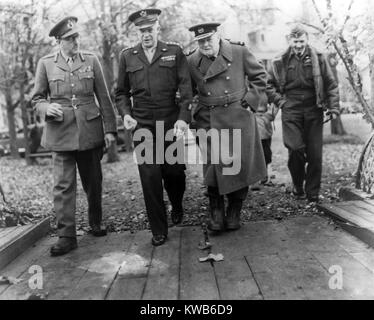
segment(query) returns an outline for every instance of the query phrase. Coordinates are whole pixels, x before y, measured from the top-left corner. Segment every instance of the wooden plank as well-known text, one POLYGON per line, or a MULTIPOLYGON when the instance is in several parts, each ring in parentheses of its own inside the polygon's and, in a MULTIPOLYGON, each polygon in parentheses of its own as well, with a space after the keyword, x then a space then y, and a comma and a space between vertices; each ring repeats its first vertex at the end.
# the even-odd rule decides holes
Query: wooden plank
MULTIPOLYGON (((32 294, 46 294, 53 299, 53 294, 60 289, 60 285, 56 285, 56 282, 66 280, 65 287, 71 290, 74 286, 75 281, 77 281, 72 266, 78 262, 76 262, 77 258, 74 259, 74 254, 80 253, 79 258, 84 259, 85 255, 93 254, 89 249, 84 246, 88 243, 92 243, 92 240, 88 237, 78 237, 78 249, 69 253, 69 254, 59 257, 50 257, 49 246, 45 246, 46 251, 36 259, 29 263, 24 274, 21 276, 23 281, 11 286, 4 291, 0 297, 1 300, 23 300, 28 298, 32 294), (43 272, 43 288, 34 290, 30 289, 28 282, 30 276, 27 271, 31 265, 37 265, 41 267, 43 272)), ((92 245, 92 250, 93 252, 98 249, 92 245)), ((55 237, 53 242, 57 241, 57 237, 55 237)), ((100 241, 104 241, 101 238, 100 241)))
POLYGON ((374 225, 369 222, 366 220, 340 207, 335 206, 335 205, 324 204, 322 205, 318 205, 319 209, 320 209, 335 219, 337 219, 343 221, 347 223, 350 223, 374 232, 374 225))
POLYGON ((151 243, 151 234, 145 230, 140 232, 137 232, 134 238, 121 267, 118 271, 118 273, 112 284, 107 296, 106 299, 111 300, 138 300, 142 299, 152 259, 154 248, 151 243))
POLYGON ((15 228, 10 228, 13 229, 8 231, 10 232, 5 233, 1 239, 0 240, 0 251, 16 238, 23 233, 34 226, 35 225, 29 224, 28 225, 13 227, 15 228))
POLYGON ((3 244, 2 238, 6 237, 7 235, 11 233, 15 230, 19 228, 19 226, 15 226, 17 227, 0 228, 0 246, 4 245, 3 244))
POLYGON ((169 239, 165 245, 155 248, 145 289, 143 299, 148 300, 177 300, 179 295, 179 282, 181 235, 181 228, 171 228, 169 231, 169 239))
MULTIPOLYGON (((16 279, 28 278, 31 276, 28 272, 29 268, 34 265, 39 258, 49 252, 49 247, 52 243, 52 241, 56 241, 51 237, 48 236, 38 241, 26 251, 20 255, 4 268, 2 269, 0 273, 2 276, 9 277, 16 279)), ((0 285, 0 295, 8 289, 12 285, 0 285)))
POLYGON ((184 228, 182 231, 181 258, 180 283, 180 294, 179 298, 182 300, 216 300, 220 299, 220 296, 216 281, 213 266, 209 263, 200 263, 199 258, 203 257, 204 253, 199 250, 198 247, 199 242, 204 238, 201 230, 198 226, 194 228, 184 228))
MULTIPOLYGON (((100 245, 90 244, 85 250, 91 248, 95 251, 83 260, 81 258, 79 264, 75 264, 73 267, 74 270, 84 270, 84 273, 75 284, 72 289, 63 297, 70 300, 103 300, 106 296, 109 289, 119 269, 126 258, 126 252, 131 243, 132 236, 129 232, 122 234, 109 234, 100 245)), ((77 271, 78 276, 79 278, 79 271, 77 271)))
POLYGON ((352 201, 347 203, 351 203, 351 204, 364 209, 368 212, 372 214, 373 218, 374 216, 374 205, 364 201, 352 201))
POLYGON ((367 193, 361 190, 355 188, 349 187, 344 187, 339 190, 339 198, 343 199, 344 201, 359 200, 363 200, 372 197, 372 195, 370 195, 367 193))
POLYGON ((302 287, 300 287, 294 277, 294 275, 290 270, 289 271, 277 253, 272 255, 260 256, 259 255, 253 256, 246 256, 247 263, 251 266, 255 278, 265 300, 290 300, 290 299, 294 300, 307 299, 302 287))
POLYGON ((3 245, 0 249, 0 270, 8 264, 37 241, 43 237, 49 232, 50 228, 50 218, 45 218, 37 224, 23 228, 21 233, 17 233, 16 237, 13 237, 3 245))
POLYGON ((349 203, 343 202, 345 203, 337 203, 336 206, 342 208, 342 209, 351 213, 365 220, 371 224, 374 228, 374 214, 370 212, 366 209, 359 206, 357 204, 349 203))
MULTIPOLYGON (((258 300, 263 299, 252 273, 243 254, 246 250, 248 245, 247 242, 239 238, 235 232, 233 233, 227 233, 222 236, 211 238, 211 240, 214 244, 212 249, 214 253, 220 253, 224 255, 224 261, 222 262, 214 263, 214 270, 216 277, 221 298, 224 300, 258 300)), ((246 225, 243 229, 247 229, 246 225)))
POLYGON ((350 254, 346 252, 341 252, 337 254, 333 255, 330 253, 314 252, 313 254, 316 258, 323 266, 327 270, 334 271, 330 267, 341 267, 343 279, 342 285, 343 294, 348 295, 350 299, 374 299, 374 274, 357 260, 350 254))

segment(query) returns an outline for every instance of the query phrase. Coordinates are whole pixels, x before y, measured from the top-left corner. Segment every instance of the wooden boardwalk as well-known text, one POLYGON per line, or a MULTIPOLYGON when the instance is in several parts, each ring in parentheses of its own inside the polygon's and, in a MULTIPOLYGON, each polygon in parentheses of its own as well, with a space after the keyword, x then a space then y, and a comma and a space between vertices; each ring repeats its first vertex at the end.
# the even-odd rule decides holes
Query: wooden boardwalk
POLYGON ((0 299, 26 299, 32 294, 45 294, 48 299, 53 299, 164 300, 197 300, 308 299, 374 299, 374 250, 369 248, 365 244, 320 216, 295 218, 280 222, 272 221, 247 223, 240 231, 209 237, 213 245, 212 253, 224 255, 224 262, 200 263, 197 259, 206 256, 206 252, 199 250, 198 245, 203 238, 200 227, 171 228, 168 242, 163 246, 155 248, 150 245, 151 234, 147 231, 135 233, 111 234, 105 238, 81 237, 79 243, 79 248, 66 256, 55 258, 49 257, 49 247, 57 239, 49 238, 43 239, 1 271, 0 275, 21 279, 21 282, 11 285, 0 285, 0 299), (43 290, 32 290, 29 286, 30 273, 29 268, 34 265, 42 266, 43 274, 43 290), (329 282, 333 276, 329 271, 333 271, 340 267, 343 273, 342 290, 329 289, 329 282))

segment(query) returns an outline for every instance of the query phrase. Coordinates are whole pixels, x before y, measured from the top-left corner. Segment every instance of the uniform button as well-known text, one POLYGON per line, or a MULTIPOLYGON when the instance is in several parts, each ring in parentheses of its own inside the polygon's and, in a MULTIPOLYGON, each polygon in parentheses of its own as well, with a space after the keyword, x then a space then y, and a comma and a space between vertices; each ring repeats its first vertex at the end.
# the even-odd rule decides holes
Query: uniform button
POLYGON ((214 105, 209 108, 213 109, 215 108, 215 107, 214 105))
POLYGON ((71 83, 71 87, 74 87, 76 85, 72 84, 71 83))
POLYGON ((231 63, 228 63, 228 67, 232 66, 231 65, 231 63))
POLYGON ((73 76, 75 74, 72 73, 69 75, 73 76))
POLYGON ((227 94, 228 94, 228 91, 226 89, 224 93, 227 94))
POLYGON ((227 75, 226 80, 230 80, 230 77, 228 76, 227 75))
POLYGON ((207 95, 210 96, 211 96, 211 92, 208 92, 207 95))

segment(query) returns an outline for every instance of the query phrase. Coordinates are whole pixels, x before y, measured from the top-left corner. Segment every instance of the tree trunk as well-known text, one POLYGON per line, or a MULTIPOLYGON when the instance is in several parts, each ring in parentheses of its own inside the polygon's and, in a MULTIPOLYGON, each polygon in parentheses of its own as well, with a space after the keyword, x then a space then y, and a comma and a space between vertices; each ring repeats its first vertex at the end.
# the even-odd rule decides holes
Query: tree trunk
POLYGON ((27 103, 25 100, 24 88, 24 84, 20 84, 20 102, 22 115, 23 129, 24 136, 25 142, 25 157, 27 165, 31 165, 33 164, 30 158, 30 144, 29 137, 28 120, 27 103))
POLYGON ((14 158, 18 158, 20 157, 18 152, 17 139, 17 135, 15 121, 15 110, 13 106, 11 94, 10 89, 6 94, 6 104, 7 114, 8 126, 10 141, 10 152, 12 157, 14 158))
MULTIPOLYGON (((369 56, 370 62, 369 64, 370 70, 371 92, 371 109, 374 110, 374 54, 370 54, 369 56)), ((374 129, 374 123, 372 123, 372 129, 374 129)))
MULTIPOLYGON (((331 122, 331 134, 334 135, 338 135, 342 136, 347 134, 346 130, 344 128, 341 118, 340 114, 337 118, 338 119, 333 119, 331 122)), ((338 72, 337 69, 338 62, 337 57, 337 53, 332 53, 328 55, 330 67, 333 73, 336 81, 339 86, 338 72)))

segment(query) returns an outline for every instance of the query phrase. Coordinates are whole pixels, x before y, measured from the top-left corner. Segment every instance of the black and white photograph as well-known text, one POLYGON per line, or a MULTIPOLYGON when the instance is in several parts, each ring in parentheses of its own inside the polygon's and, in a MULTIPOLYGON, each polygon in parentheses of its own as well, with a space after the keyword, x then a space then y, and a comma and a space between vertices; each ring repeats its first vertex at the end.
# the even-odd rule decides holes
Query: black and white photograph
POLYGON ((240 311, 235 302, 287 300, 374 300, 374 0, 0 0, 0 300, 113 300, 137 303, 127 308, 129 318, 191 318, 195 316, 236 317, 240 311))

